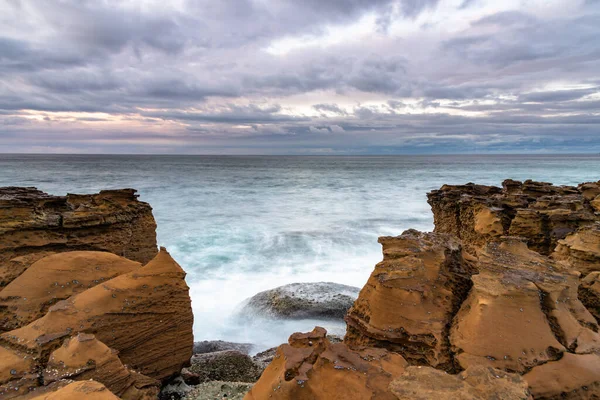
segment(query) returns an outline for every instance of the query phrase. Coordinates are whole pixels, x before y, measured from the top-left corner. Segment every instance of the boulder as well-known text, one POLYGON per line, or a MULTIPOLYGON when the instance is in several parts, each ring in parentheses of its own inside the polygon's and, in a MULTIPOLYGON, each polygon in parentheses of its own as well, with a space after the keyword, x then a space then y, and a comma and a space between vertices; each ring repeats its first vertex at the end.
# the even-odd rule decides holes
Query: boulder
POLYGON ((527 383, 520 375, 507 373, 493 368, 480 366, 470 367, 457 375, 451 375, 443 371, 426 367, 416 367, 412 366, 406 368, 406 372, 390 384, 390 391, 400 400, 479 400, 483 399, 506 400, 523 400, 532 399, 527 383))
POLYGON ((193 340, 192 326, 193 320, 189 290, 185 280, 185 273, 163 247, 157 256, 145 266, 95 286, 53 305, 43 317, 23 327, 0 335, 1 344, 42 359, 62 344, 63 340, 80 332, 93 334, 105 345, 118 351, 122 362, 137 371, 152 378, 162 380, 177 373, 188 364, 192 354, 193 340))
POLYGON ((343 343, 331 344, 326 337, 326 330, 318 327, 309 333, 294 333, 289 340, 289 344, 280 345, 274 359, 244 399, 248 400, 277 399, 314 400, 320 399, 335 400, 371 399, 394 400, 395 396, 388 389, 389 383, 403 373, 407 364, 403 357, 383 349, 369 348, 355 351, 350 349, 343 343))
POLYGON ((79 250, 93 250, 110 252, 145 264, 157 254, 156 235, 156 226, 151 207, 146 203, 139 201, 134 189, 110 190, 102 191, 98 194, 82 195, 53 196, 33 188, 3 187, 0 191, 0 234, 3 238, 0 242, 0 287, 7 285, 29 267, 34 262, 51 253, 79 250))
POLYGON ((127 273, 139 268, 142 264, 106 252, 77 251, 54 254, 46 257, 36 262, 0 292, 0 331, 12 330, 27 324, 43 316, 52 305, 73 295, 79 293, 122 274, 127 273))
POLYGON ((51 354, 43 372, 43 380, 45 386, 64 379, 83 381, 93 380, 103 384, 114 394, 124 400, 134 400, 155 399, 159 392, 159 382, 153 379, 129 370, 118 357, 118 353, 97 340, 94 335, 79 333, 78 335, 65 341, 62 346, 51 354))
POLYGON ((450 326, 453 318, 466 297, 471 286, 471 275, 476 271, 462 256, 460 243, 452 236, 447 234, 426 233, 410 230, 397 237, 381 237, 378 242, 382 244, 384 260, 377 265, 346 318, 348 326, 344 342, 351 347, 371 346, 382 347, 401 354, 411 365, 428 365, 450 371, 455 370, 448 340, 450 326))
POLYGON ((239 315, 251 317, 257 316, 276 318, 299 319, 343 319, 346 313, 358 295, 359 288, 330 282, 320 282, 316 283, 295 283, 262 292, 245 301, 239 315))
POLYGON ((254 362, 250 356, 241 352, 234 350, 226 350, 211 353, 199 354, 194 355, 191 360, 191 366, 182 371, 182 376, 187 384, 194 385, 205 382, 212 381, 255 382, 260 376, 264 368, 254 362))

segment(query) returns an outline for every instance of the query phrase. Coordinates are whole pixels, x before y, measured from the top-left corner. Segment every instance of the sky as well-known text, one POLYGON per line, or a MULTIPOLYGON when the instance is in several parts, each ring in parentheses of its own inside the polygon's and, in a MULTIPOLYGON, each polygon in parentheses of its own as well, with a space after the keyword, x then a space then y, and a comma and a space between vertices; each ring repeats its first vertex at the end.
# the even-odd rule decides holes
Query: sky
POLYGON ((600 0, 136 0, 0 0, 0 153, 197 154, 324 154, 565 153, 600 153, 600 0))

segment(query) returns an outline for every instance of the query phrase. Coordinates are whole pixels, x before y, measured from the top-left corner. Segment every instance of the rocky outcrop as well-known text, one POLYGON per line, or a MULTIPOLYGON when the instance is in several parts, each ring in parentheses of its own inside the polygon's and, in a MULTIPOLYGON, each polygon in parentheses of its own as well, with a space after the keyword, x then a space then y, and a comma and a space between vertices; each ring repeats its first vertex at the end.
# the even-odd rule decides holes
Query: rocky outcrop
POLYGON ((407 367, 406 372, 390 384, 390 391, 400 400, 480 400, 484 399, 507 400, 526 400, 532 398, 529 392, 528 385, 520 375, 507 373, 490 367, 477 366, 471 367, 457 375, 451 375, 439 370, 431 368, 413 367, 407 367))
POLYGON ((202 354, 211 353, 228 350, 233 350, 238 351, 244 354, 249 354, 251 349, 252 349, 253 345, 249 343, 242 343, 230 342, 219 340, 214 340, 212 341, 205 341, 195 342, 193 348, 193 354, 202 354))
POLYGON ((43 316, 53 304, 72 296, 120 275, 127 273, 139 268, 141 264, 107 252, 78 251, 54 254, 46 257, 36 262, 0 292, 0 331, 6 331, 18 328, 31 322, 43 316))
POLYGON ((392 380, 404 372, 406 361, 399 355, 383 349, 372 348, 356 351, 351 350, 343 343, 331 344, 326 338, 326 330, 317 327, 310 333, 297 333, 290 336, 289 343, 280 346, 273 361, 263 373, 259 380, 245 397, 246 400, 279 399, 311 400, 318 399, 338 400, 371 399, 395 400, 395 396, 389 391, 388 387, 392 380))
POLYGON ((318 282, 316 283, 294 283, 259 293, 246 301, 239 312, 240 316, 251 317, 258 316, 276 318, 301 319, 309 318, 326 319, 343 319, 346 313, 358 295, 359 288, 328 282, 318 282))
POLYGON ((36 261, 52 253, 77 250, 92 250, 109 252, 142 263, 150 261, 157 253, 155 229, 156 225, 149 205, 137 199, 136 191, 132 189, 102 191, 98 194, 82 195, 53 196, 33 188, 4 187, 0 189, 0 265, 0 287, 6 286, 36 261))
POLYGON ((187 365, 192 354, 193 339, 192 328, 193 319, 190 300, 183 270, 170 256, 164 248, 160 253, 145 266, 102 283, 50 306, 47 314, 25 326, 0 335, 0 346, 33 356, 40 364, 46 362, 52 352, 61 346, 64 340, 78 333, 94 334, 96 338, 107 346, 118 351, 120 360, 136 371, 155 379, 164 379, 179 372, 183 366, 187 365))
POLYGON ((377 265, 346 318, 348 326, 345 343, 352 347, 369 346, 381 347, 400 353, 413 365, 428 365, 451 371, 455 370, 454 361, 450 354, 449 331, 452 320, 466 296, 471 286, 471 275, 476 271, 462 256, 460 243, 450 235, 421 232, 410 230, 397 237, 383 237, 378 240, 383 246, 384 260, 377 265))
POLYGON ((181 374, 187 384, 194 385, 210 381, 218 381, 247 382, 252 383, 258 380, 264 368, 258 364, 254 362, 250 356, 235 350, 225 350, 216 352, 201 354, 197 354, 192 357, 190 367, 184 369, 181 374))
POLYGON ((594 271, 600 271, 600 222, 596 222, 595 224, 586 226, 558 241, 558 245, 552 255, 554 259, 562 261, 568 264, 571 268, 580 272, 585 276, 594 271))
POLYGON ((581 301, 596 319, 600 325, 600 272, 596 271, 591 273, 581 281, 578 292, 579 298, 581 301))
POLYGON ((466 249, 472 252, 490 241, 505 235, 526 237, 529 248, 548 256, 555 248, 558 242, 581 227, 593 224, 599 218, 594 213, 598 211, 592 203, 600 182, 582 184, 577 187, 567 186, 555 186, 549 183, 529 181, 522 182, 511 180, 505 180, 502 188, 471 184, 454 186, 445 184, 441 189, 428 193, 428 201, 433 211, 436 232, 453 234, 461 240, 466 249))
POLYGON ((131 371, 123 365, 116 352, 99 341, 92 335, 80 333, 76 336, 65 341, 62 346, 51 354, 42 375, 45 386, 50 385, 54 382, 66 379, 81 381, 93 380, 103 384, 114 394, 124 400, 136 400, 155 399, 159 392, 159 382, 143 375, 131 371))
POLYGON ((83 382, 75 382, 62 386, 58 386, 56 391, 44 391, 32 397, 27 397, 28 400, 79 400, 83 399, 90 400, 119 400, 119 398, 112 393, 103 384, 93 381, 85 381, 83 382))

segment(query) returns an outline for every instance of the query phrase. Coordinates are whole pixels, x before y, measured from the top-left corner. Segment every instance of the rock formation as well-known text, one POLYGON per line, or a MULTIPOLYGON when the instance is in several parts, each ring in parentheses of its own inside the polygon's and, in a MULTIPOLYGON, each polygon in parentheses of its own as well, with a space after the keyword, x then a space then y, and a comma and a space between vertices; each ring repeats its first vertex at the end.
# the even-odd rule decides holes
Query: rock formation
POLYGON ((600 325, 600 271, 596 271, 591 273, 581 281, 579 288, 578 294, 581 301, 596 319, 600 325))
POLYGON ((43 258, 36 262, 0 292, 0 332, 15 329, 27 324, 43 316, 52 305, 115 277, 139 268, 141 264, 107 252, 77 251, 54 254, 43 258))
POLYGON ((92 195, 82 195, 52 196, 33 188, 4 187, 0 189, 0 265, 0 287, 7 285, 36 261, 52 253, 77 250, 92 250, 109 252, 142 263, 147 263, 157 254, 155 229, 156 225, 149 205, 137 199, 136 191, 132 189, 108 190, 92 195))
POLYGON ((95 286, 53 305, 45 316, 23 327, 0 335, 0 343, 43 359, 66 338, 79 332, 92 333, 102 342, 111 348, 118 350, 120 359, 135 370, 155 379, 163 379, 179 372, 191 357, 193 344, 192 323, 193 319, 188 289, 184 279, 185 273, 163 248, 153 260, 143 267, 95 286))
POLYGON ((257 316, 277 318, 298 319, 312 318, 323 319, 343 319, 346 313, 358 295, 359 288, 328 282, 317 282, 315 283, 294 283, 258 293, 246 301, 240 312, 241 316, 253 317, 257 316))
POLYGON ((31 397, 27 396, 27 400, 79 400, 83 399, 88 400, 119 400, 119 398, 112 393, 103 384, 93 381, 85 381, 83 382, 74 382, 61 387, 57 387, 57 391, 45 391, 31 397))
POLYGON ((348 326, 345 342, 352 347, 361 346, 383 347, 401 354, 413 365, 429 365, 450 371, 455 369, 450 352, 448 339, 451 322, 471 287, 471 276, 475 270, 462 257, 460 243, 450 235, 445 234, 423 233, 410 230, 397 237, 383 237, 378 240, 383 246, 384 260, 377 265, 346 318, 348 326))
POLYGON ((245 397, 246 400, 279 399, 309 400, 320 399, 336 400, 367 399, 395 400, 395 396, 389 391, 388 387, 392 380, 403 373, 406 363, 401 356, 382 349, 371 348, 360 351, 352 351, 343 343, 331 344, 326 337, 326 331, 322 328, 316 328, 312 332, 303 334, 297 333, 291 336, 288 344, 284 344, 279 347, 274 360, 263 373, 260 379, 245 397))
POLYGON ((431 206, 434 214, 435 232, 454 234, 468 250, 473 251, 478 247, 482 247, 491 240, 505 235, 526 237, 529 248, 548 256, 555 248, 558 242, 581 227, 593 224, 598 218, 594 213, 598 211, 592 203, 600 190, 600 182, 582 184, 577 187, 567 186, 555 186, 549 183, 528 181, 524 182, 505 180, 502 188, 491 186, 476 185, 471 183, 457 186, 445 185, 440 190, 435 190, 428 194, 428 202, 431 206))

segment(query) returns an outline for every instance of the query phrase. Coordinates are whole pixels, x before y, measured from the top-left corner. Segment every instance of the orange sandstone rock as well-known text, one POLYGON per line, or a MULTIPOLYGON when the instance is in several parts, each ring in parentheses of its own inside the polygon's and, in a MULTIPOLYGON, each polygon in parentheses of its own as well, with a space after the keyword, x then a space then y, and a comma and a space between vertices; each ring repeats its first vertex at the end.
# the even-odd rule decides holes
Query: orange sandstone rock
POLYGON ((451 375, 439 370, 427 367, 416 367, 412 366, 406 368, 406 372, 390 384, 390 391, 396 395, 398 400, 480 400, 484 399, 507 400, 523 400, 532 399, 527 384, 520 375, 507 373, 493 368, 480 366, 471 367, 457 375, 451 375))
POLYGON ((143 374, 156 379, 164 379, 180 371, 183 366, 187 365, 192 354, 193 340, 192 328, 193 320, 189 291, 184 279, 185 273, 164 248, 151 262, 143 267, 100 284, 53 305, 45 316, 23 327, 0 335, 0 343, 44 359, 61 344, 64 339, 79 332, 92 333, 104 344, 119 351, 119 357, 124 363, 143 374))
POLYGON ((78 251, 54 254, 37 261, 22 274, 0 292, 0 331, 12 330, 27 324, 32 321, 43 316, 53 304, 117 276, 138 269, 142 264, 105 252, 78 251))
POLYGON ((157 253, 155 229, 156 225, 149 205, 137 199, 136 191, 132 189, 108 190, 92 195, 82 195, 52 196, 33 188, 4 187, 0 189, 0 265, 0 287, 6 286, 34 262, 51 253, 78 250, 89 250, 106 251, 143 263, 150 261, 157 253))
POLYGON ((383 237, 378 240, 383 246, 384 260, 377 265, 346 318, 348 326, 345 343, 352 347, 369 346, 382 347, 399 353, 412 364, 431 366, 451 371, 455 369, 448 342, 449 328, 453 317, 465 298, 471 286, 471 274, 476 271, 462 257, 460 243, 450 235, 421 232, 410 230, 397 237, 383 237))
POLYGON ((578 292, 578 296, 581 301, 596 319, 600 324, 600 272, 596 271, 591 273, 581 281, 578 292))
POLYGON ((557 246, 551 257, 569 264, 571 268, 580 272, 585 276, 594 271, 600 271, 600 221, 595 224, 583 227, 559 241, 557 246))
POLYGON ((99 341, 92 335, 81 333, 76 336, 65 341, 62 346, 51 354, 43 373, 44 385, 49 385, 57 380, 68 379, 82 381, 93 380, 103 384, 114 394, 125 400, 157 399, 159 389, 159 382, 155 380, 129 370, 123 365, 116 352, 99 341))
POLYGON ((84 381, 82 382, 73 382, 52 392, 45 392, 39 395, 35 395, 32 397, 27 397, 28 400, 108 400, 119 400, 119 398, 112 393, 103 384, 93 381, 84 381))
POLYGON ((356 351, 351 350, 343 343, 331 344, 326 337, 326 330, 318 327, 309 333, 297 333, 290 336, 289 343, 280 346, 274 359, 264 372, 259 380, 246 396, 244 400, 281 399, 308 400, 360 400, 364 399, 383 400, 396 400, 395 396, 390 392, 388 387, 392 380, 403 373, 407 364, 401 356, 382 349, 373 348, 356 351))

